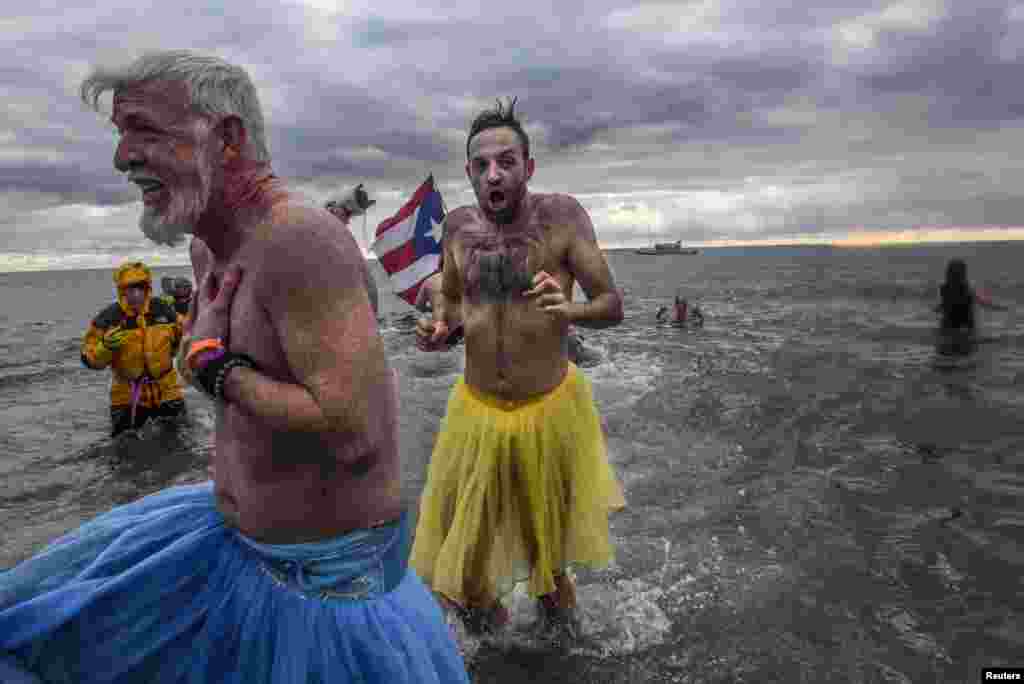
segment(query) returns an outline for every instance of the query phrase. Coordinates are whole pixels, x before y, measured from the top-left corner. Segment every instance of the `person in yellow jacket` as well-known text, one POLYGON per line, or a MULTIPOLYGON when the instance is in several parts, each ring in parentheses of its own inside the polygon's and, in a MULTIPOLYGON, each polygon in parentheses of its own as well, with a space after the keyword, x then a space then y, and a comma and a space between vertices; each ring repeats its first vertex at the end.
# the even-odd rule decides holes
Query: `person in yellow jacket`
POLYGON ((173 306, 152 294, 152 275, 142 262, 129 262, 120 266, 113 274, 118 294, 116 302, 103 309, 92 321, 81 345, 81 360, 86 367, 99 371, 110 366, 113 376, 110 394, 112 434, 139 427, 150 418, 181 416, 185 410, 183 391, 173 360, 182 336, 182 324, 173 306))

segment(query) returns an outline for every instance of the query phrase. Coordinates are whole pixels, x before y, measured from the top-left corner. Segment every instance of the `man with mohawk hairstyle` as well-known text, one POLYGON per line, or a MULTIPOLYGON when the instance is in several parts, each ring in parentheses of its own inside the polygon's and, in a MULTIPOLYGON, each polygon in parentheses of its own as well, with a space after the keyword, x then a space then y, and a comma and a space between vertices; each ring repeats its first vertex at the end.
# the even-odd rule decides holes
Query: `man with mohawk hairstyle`
POLYGON ((527 183, 535 172, 527 135, 514 113, 515 101, 481 113, 472 124, 467 141, 465 170, 476 195, 478 205, 460 207, 445 216, 441 284, 432 290, 431 314, 420 319, 417 331, 419 348, 429 351, 445 349, 450 331, 461 323, 465 336, 465 372, 453 388, 431 460, 412 553, 412 564, 453 612, 462 616, 470 630, 485 631, 500 627, 510 616, 500 600, 518 581, 527 581, 529 593, 538 598, 546 627, 574 632, 575 593, 570 564, 604 565, 614 557, 608 530, 608 513, 625 505, 621 489, 607 459, 605 441, 588 380, 569 359, 569 326, 607 328, 623 321, 622 301, 586 210, 570 195, 528 193, 527 183), (569 299, 577 280, 589 301, 575 303, 569 299))

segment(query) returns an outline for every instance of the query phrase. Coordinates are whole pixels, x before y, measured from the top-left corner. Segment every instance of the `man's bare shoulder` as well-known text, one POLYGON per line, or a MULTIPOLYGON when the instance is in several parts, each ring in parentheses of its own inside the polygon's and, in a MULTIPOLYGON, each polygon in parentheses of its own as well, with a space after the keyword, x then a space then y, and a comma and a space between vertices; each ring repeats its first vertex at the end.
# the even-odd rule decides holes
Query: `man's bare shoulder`
POLYGON ((249 248, 247 262, 264 276, 268 287, 277 289, 289 282, 314 288, 326 288, 334 290, 348 286, 362 286, 362 267, 364 259, 362 253, 350 232, 325 210, 296 202, 275 206, 271 220, 257 231, 249 248))
POLYGON ((558 193, 531 194, 535 210, 541 220, 547 222, 574 222, 585 218, 588 214, 577 199, 571 195, 558 193))
POLYGON ((255 235, 272 260, 277 257, 290 258, 294 255, 302 255, 326 249, 333 253, 349 255, 361 253, 350 231, 340 224, 337 219, 324 209, 296 202, 275 206, 270 222, 255 235), (286 250, 280 254, 275 250, 286 250))
POLYGON ((446 214, 444 223, 445 239, 453 238, 457 237, 459 231, 467 226, 478 223, 480 219, 480 213, 478 207, 467 205, 463 205, 451 211, 446 214))
POLYGON ((554 234, 563 236, 568 241, 579 239, 590 241, 596 240, 596 235, 588 213, 576 198, 571 195, 551 193, 533 196, 535 217, 538 221, 554 234))

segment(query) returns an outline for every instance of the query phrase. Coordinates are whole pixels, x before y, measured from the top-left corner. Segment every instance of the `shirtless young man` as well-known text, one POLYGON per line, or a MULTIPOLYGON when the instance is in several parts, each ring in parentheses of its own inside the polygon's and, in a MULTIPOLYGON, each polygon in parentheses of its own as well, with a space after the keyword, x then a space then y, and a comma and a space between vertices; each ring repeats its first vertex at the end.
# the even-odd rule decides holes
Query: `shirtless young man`
POLYGON ((365 263, 355 243, 330 214, 294 196, 272 172, 256 91, 244 70, 218 59, 183 51, 150 54, 121 69, 96 71, 82 86, 83 98, 95 104, 101 93, 113 90, 113 122, 121 138, 113 161, 143 192, 142 230, 156 241, 171 245, 193 233, 191 252, 198 289, 187 322, 189 356, 178 364, 216 404, 213 483, 174 487, 106 513, 69 536, 62 544, 0 576, 0 657, 49 681, 294 683, 308 681, 467 682, 464 664, 436 601, 405 561, 409 542, 408 518, 400 503, 395 381, 386 359, 365 288, 365 263))
POLYGON ((607 328, 623 321, 622 302, 586 211, 572 196, 531 194, 526 188, 536 165, 529 152, 529 140, 515 116, 513 103, 481 114, 474 122, 467 141, 466 171, 479 203, 454 210, 446 216, 442 281, 432 299, 432 315, 421 319, 417 327, 418 345, 427 351, 441 349, 452 325, 461 322, 465 329, 466 371, 454 387, 429 468, 411 560, 418 572, 473 629, 495 628, 508 616, 499 600, 517 581, 528 580, 530 593, 539 598, 546 617, 555 622, 571 622, 575 591, 567 570, 570 563, 605 564, 613 557, 608 531, 607 513, 624 505, 621 489, 607 460, 604 439, 588 381, 568 359, 568 326, 607 328), (567 298, 577 280, 590 301, 574 303, 567 298))

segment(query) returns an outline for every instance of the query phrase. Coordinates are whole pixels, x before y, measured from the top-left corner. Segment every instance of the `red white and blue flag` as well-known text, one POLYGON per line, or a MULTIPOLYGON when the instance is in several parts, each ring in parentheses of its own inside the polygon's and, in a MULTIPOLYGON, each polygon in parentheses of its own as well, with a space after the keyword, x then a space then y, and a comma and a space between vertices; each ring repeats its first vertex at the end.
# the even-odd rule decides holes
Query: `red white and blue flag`
POLYGON ((395 293, 411 305, 415 305, 416 296, 423 281, 440 270, 443 231, 444 207, 440 193, 435 189, 431 175, 419 187, 408 202, 393 216, 380 223, 376 230, 374 243, 371 248, 388 274, 395 293))

